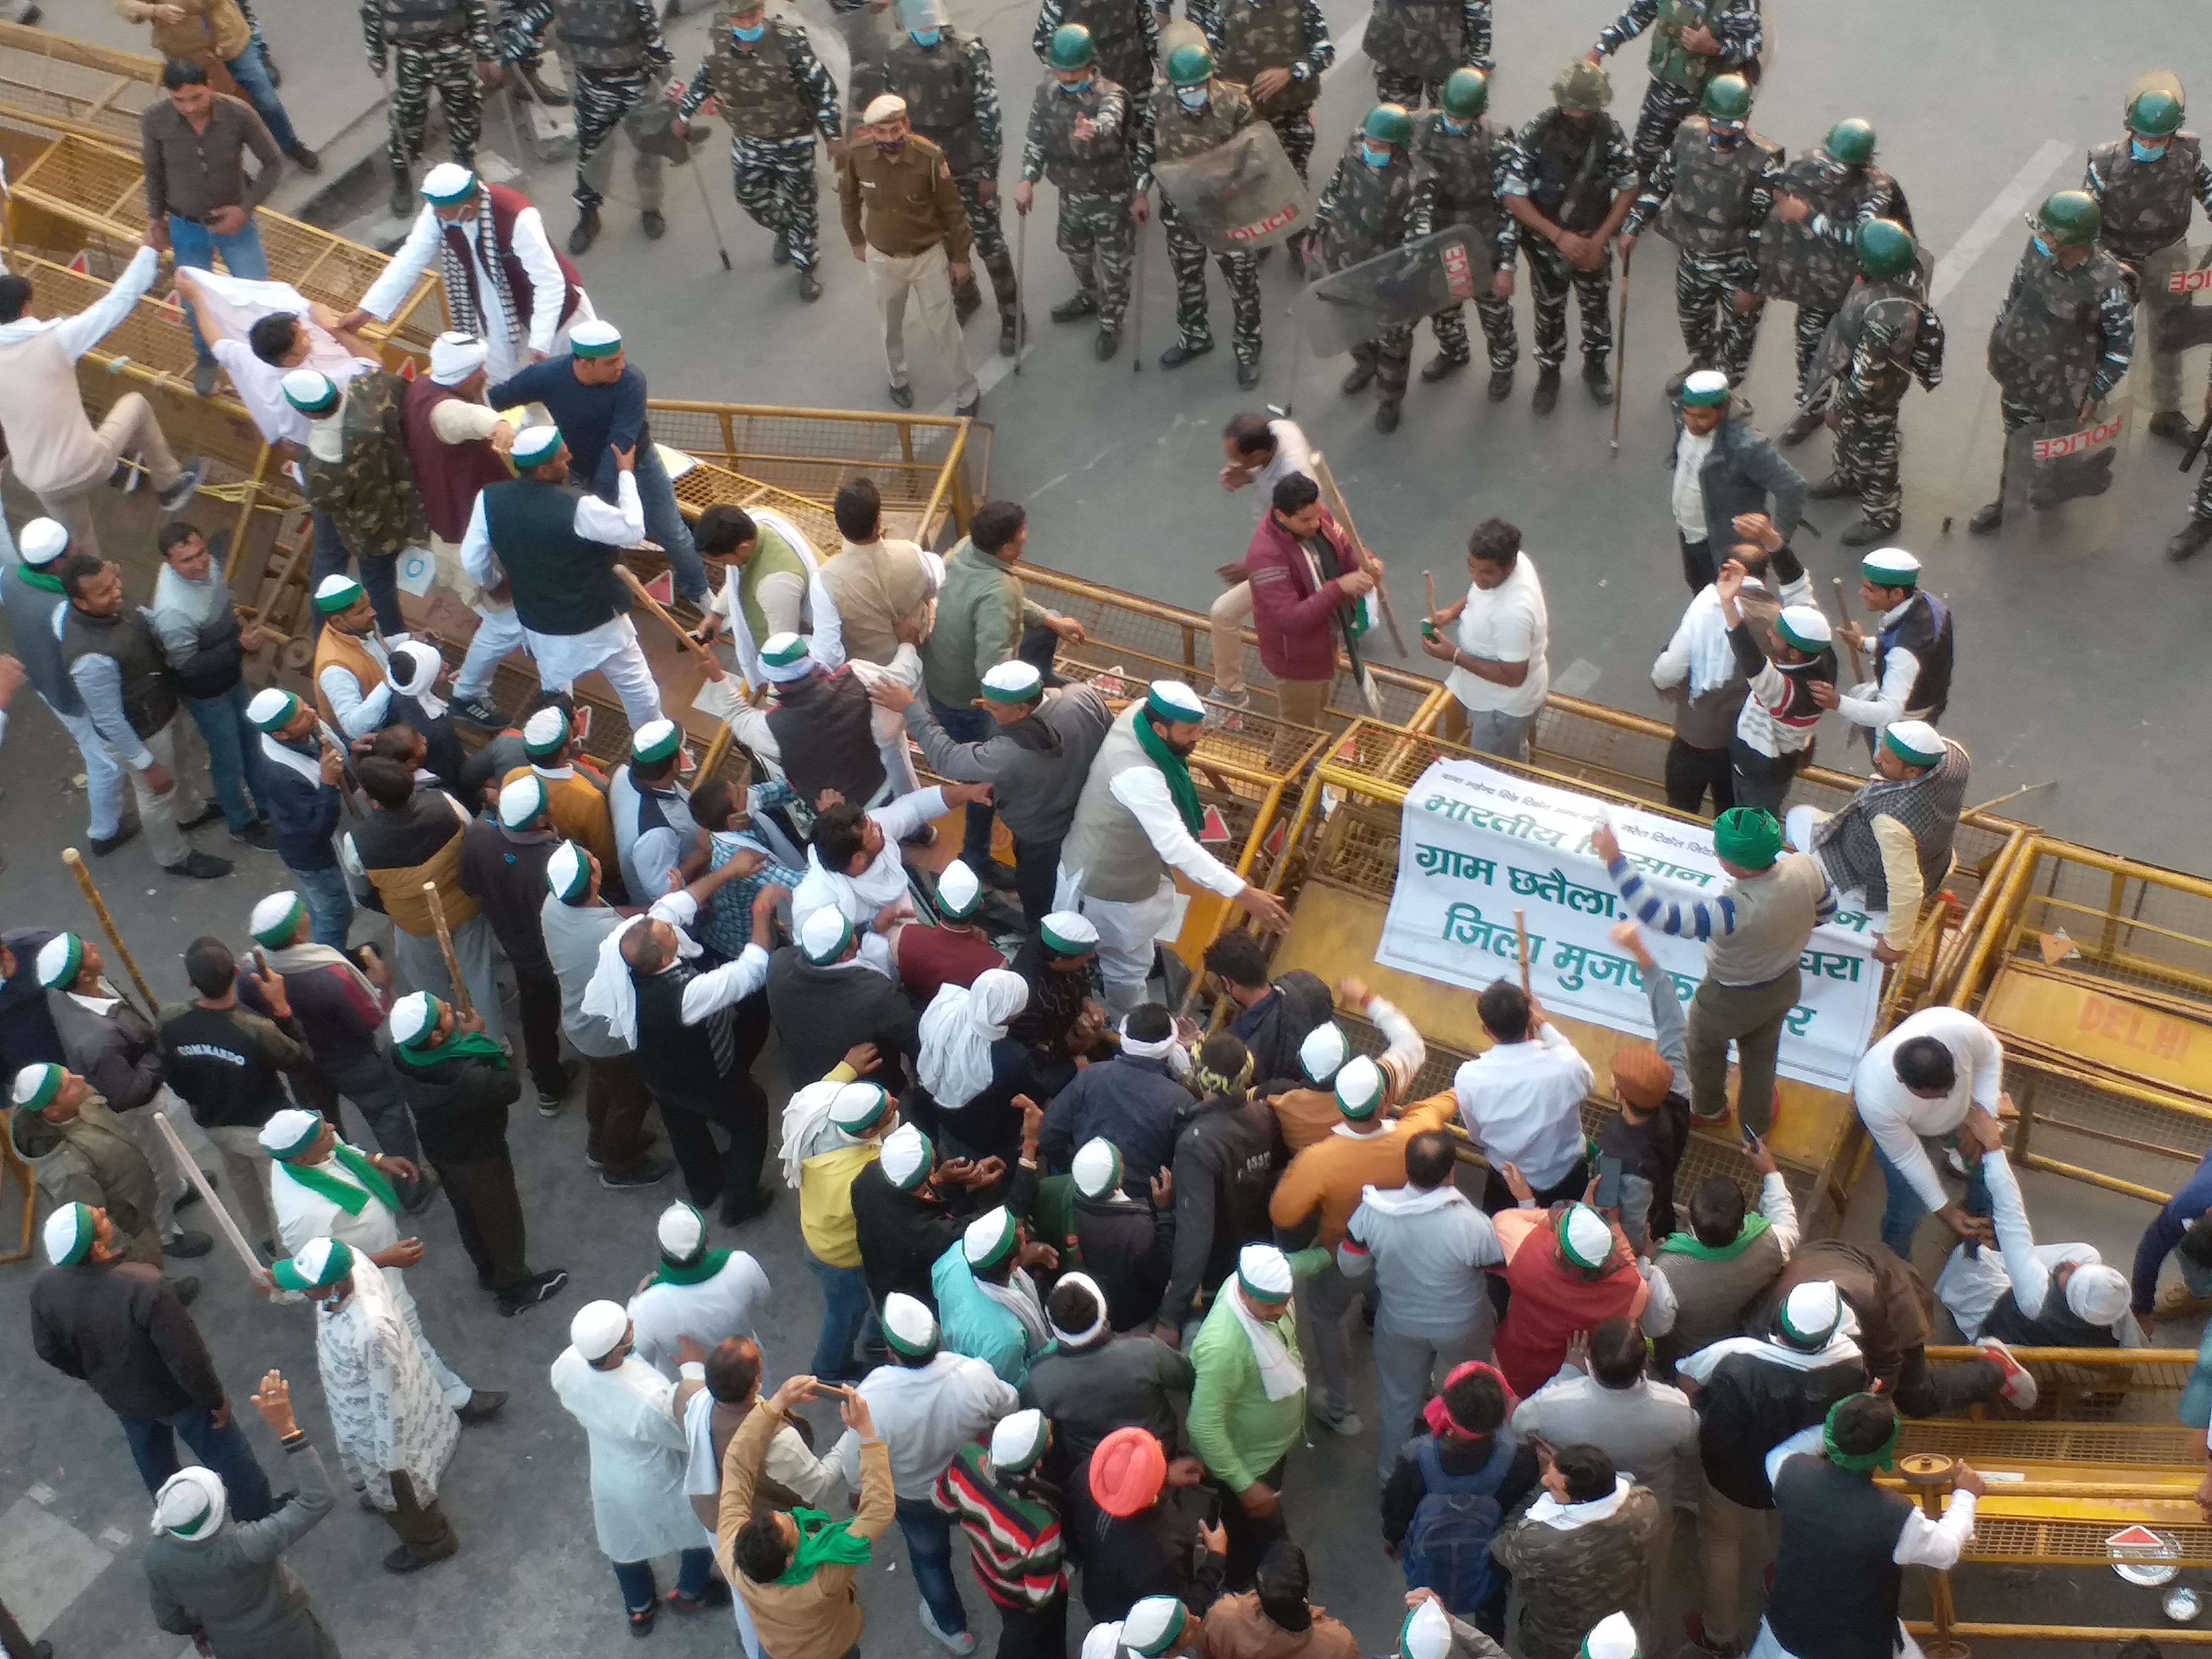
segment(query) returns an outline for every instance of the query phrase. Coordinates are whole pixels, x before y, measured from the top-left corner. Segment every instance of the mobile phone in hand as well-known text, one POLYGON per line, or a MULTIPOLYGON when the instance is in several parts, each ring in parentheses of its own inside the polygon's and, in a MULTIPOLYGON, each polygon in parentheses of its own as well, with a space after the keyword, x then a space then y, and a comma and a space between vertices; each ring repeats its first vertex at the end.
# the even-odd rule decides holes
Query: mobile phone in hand
POLYGON ((1760 1144, 1760 1137, 1747 1123, 1741 1125, 1741 1133, 1742 1144, 1747 1152, 1756 1152, 1760 1144))
POLYGON ((1623 1177, 1623 1164, 1620 1158, 1602 1155, 1598 1159, 1598 1178, 1593 1198, 1594 1206, 1599 1210, 1617 1209, 1620 1204, 1623 1177))

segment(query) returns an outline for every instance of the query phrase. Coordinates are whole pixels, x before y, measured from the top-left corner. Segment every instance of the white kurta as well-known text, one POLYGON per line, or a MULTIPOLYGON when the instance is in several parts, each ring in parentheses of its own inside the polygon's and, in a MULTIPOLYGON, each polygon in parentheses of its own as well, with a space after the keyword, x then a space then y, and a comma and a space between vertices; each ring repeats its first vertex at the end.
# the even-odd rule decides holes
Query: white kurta
MULTIPOLYGON (((833 670, 845 661, 839 618, 821 578, 818 557, 806 535, 789 520, 771 510, 754 507, 748 510, 758 530, 776 534, 796 553, 805 570, 795 630, 808 636, 810 655, 825 669, 833 670)), ((753 640, 738 592, 744 573, 733 565, 709 601, 713 612, 725 619, 738 673, 757 690, 766 683, 758 659, 759 642, 753 640)))
POLYGON ((884 835, 884 846, 867 868, 858 876, 825 870, 810 846, 805 875, 793 892, 790 903, 794 933, 815 910, 834 908, 845 918, 860 943, 860 958, 890 979, 896 979, 888 934, 877 932, 872 924, 884 906, 893 907, 904 920, 915 914, 899 842, 906 836, 918 832, 947 811, 941 787, 905 794, 867 813, 884 835))
MULTIPOLYGON (((372 1194, 356 1215, 292 1177, 288 1164, 272 1159, 272 1201, 280 1237, 288 1255, 296 1255, 313 1237, 326 1237, 345 1244, 363 1257, 387 1250, 399 1240, 396 1213, 372 1194)), ((418 1310, 400 1270, 385 1269, 392 1297, 447 1406, 457 1407, 465 1403, 473 1389, 445 1363, 422 1332, 418 1310)), ((352 1181, 335 1156, 320 1167, 341 1181, 352 1181)))
MULTIPOLYGON (((546 635, 525 628, 522 633, 538 664, 541 683, 549 689, 568 685, 623 652, 638 650, 636 629, 626 613, 576 635, 546 635)), ((614 548, 629 548, 645 539, 646 525, 634 475, 617 474, 617 504, 611 506, 596 495, 586 492, 577 502, 573 526, 578 537, 614 548)), ((489 588, 506 580, 489 541, 483 494, 478 493, 461 545, 461 562, 467 574, 481 586, 489 588)))
POLYGON ((696 1285, 654 1284, 635 1294, 629 1304, 636 1356, 672 1382, 678 1377, 679 1339, 688 1335, 706 1352, 729 1337, 750 1336, 757 1341, 757 1325, 772 1294, 768 1278, 755 1259, 744 1251, 732 1251, 716 1275, 696 1285))
POLYGON ((351 1294, 334 1313, 318 1309, 317 1347, 320 1376, 340 1456, 349 1482, 385 1512, 397 1508, 389 1475, 401 1470, 409 1475, 416 1501, 426 1505, 436 1498, 440 1478, 457 1444, 460 1424, 451 1405, 441 1397, 418 1344, 394 1299, 398 1275, 357 1259, 351 1294))
MULTIPOLYGON (((501 328, 493 318, 486 317, 483 333, 488 352, 487 370, 490 382, 501 384, 532 362, 532 352, 550 356, 577 324, 596 317, 586 295, 579 289, 576 309, 564 325, 560 316, 567 284, 537 208, 527 207, 515 216, 509 244, 531 284, 532 320, 526 331, 511 317, 501 328)), ((360 301, 361 308, 386 321, 425 273, 439 264, 444 228, 427 203, 418 212, 405 240, 360 301)), ((488 309, 496 307, 497 287, 482 261, 472 221, 465 227, 477 289, 488 309)), ((455 295, 447 295, 449 309, 459 314, 455 295)))
POLYGON ((552 1364, 550 1380, 562 1405, 585 1429, 589 1446, 593 1513, 599 1546, 615 1562, 641 1561, 701 1547, 700 1526, 684 1487, 688 1451, 684 1429, 674 1413, 675 1386, 633 1354, 611 1370, 596 1370, 571 1346, 552 1364))

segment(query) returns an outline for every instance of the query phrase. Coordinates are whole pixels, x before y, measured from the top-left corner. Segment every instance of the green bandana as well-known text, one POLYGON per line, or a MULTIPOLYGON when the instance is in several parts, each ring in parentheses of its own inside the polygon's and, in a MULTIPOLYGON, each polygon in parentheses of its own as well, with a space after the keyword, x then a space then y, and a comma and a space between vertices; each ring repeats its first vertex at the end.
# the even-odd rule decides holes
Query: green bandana
POLYGON ((783 1587, 805 1583, 822 1566, 857 1566, 868 1564, 872 1554, 868 1540, 851 1535, 849 1521, 833 1521, 824 1512, 799 1506, 789 1511, 800 1535, 790 1565, 774 1583, 783 1587))
POLYGON ((672 1263, 662 1256, 652 1283, 690 1285, 699 1284, 713 1278, 720 1271, 731 1255, 730 1250, 711 1249, 703 1252, 699 1261, 688 1265, 672 1263))
POLYGON ((1822 1425, 1821 1440, 1823 1450, 1828 1461, 1839 1468, 1856 1474, 1869 1474, 1877 1469, 1891 1468, 1901 1431, 1901 1418, 1893 1418, 1891 1431, 1882 1445, 1873 1451, 1862 1454, 1844 1453, 1838 1448, 1834 1437, 1835 1421, 1838 1413, 1854 1400, 1865 1396, 1851 1395, 1831 1407, 1822 1425))
POLYGON ((343 1179, 321 1166, 283 1163, 286 1173, 303 1186, 337 1204, 349 1215, 358 1216, 372 1196, 395 1212, 399 1207, 397 1194, 388 1180, 359 1152, 342 1142, 335 1147, 335 1159, 357 1179, 359 1186, 343 1179))
POLYGON ((1142 713, 1136 719, 1133 728, 1141 749, 1162 772, 1172 799, 1188 831, 1195 838, 1200 834, 1203 824, 1202 811, 1186 759, 1174 751, 1142 713))
POLYGON ((392 1053, 410 1069, 422 1070, 453 1060, 481 1060, 501 1071, 508 1068, 508 1057, 495 1042, 481 1033, 458 1034, 441 1044, 428 1048, 402 1043, 393 1043, 392 1053))
POLYGON ((26 565, 18 565, 17 576, 26 586, 45 592, 60 594, 65 592, 64 586, 58 577, 42 569, 34 568, 26 565))
POLYGON ((1763 1215, 1753 1213, 1747 1216, 1736 1237, 1728 1244, 1717 1247, 1706 1245, 1691 1231, 1674 1232, 1659 1243, 1658 1253, 1677 1255, 1707 1261, 1733 1261, 1769 1230, 1770 1224, 1763 1215))

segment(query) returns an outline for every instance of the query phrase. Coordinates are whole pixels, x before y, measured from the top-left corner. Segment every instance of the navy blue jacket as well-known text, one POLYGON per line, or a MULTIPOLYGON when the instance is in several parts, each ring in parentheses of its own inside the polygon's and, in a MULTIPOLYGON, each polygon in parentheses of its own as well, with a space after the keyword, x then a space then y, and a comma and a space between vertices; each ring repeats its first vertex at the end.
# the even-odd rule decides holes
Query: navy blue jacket
POLYGON ((1176 1139, 1182 1121, 1195 1103, 1190 1091, 1172 1076, 1164 1060, 1119 1056, 1086 1067, 1052 1100, 1044 1114, 1039 1153, 1048 1173, 1067 1174, 1075 1152, 1093 1138, 1103 1137, 1121 1150, 1124 1163, 1123 1190, 1140 1204, 1148 1202, 1149 1183, 1161 1168, 1171 1168, 1176 1139))
MULTIPOLYGON (((333 840, 343 808, 339 789, 319 782, 312 785, 288 767, 270 761, 262 769, 267 783, 262 803, 276 837, 280 860, 290 869, 301 871, 334 869, 337 862, 333 840)), ((305 757, 319 759, 319 750, 289 744, 305 757)))

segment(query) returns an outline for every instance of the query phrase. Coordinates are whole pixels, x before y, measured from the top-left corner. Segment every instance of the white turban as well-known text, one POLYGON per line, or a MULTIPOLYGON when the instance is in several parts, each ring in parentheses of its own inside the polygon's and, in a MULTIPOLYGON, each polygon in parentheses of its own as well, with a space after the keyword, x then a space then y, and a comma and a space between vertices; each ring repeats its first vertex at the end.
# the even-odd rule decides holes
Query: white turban
MULTIPOLYGON (((404 696, 418 698, 433 690, 447 664, 437 647, 424 641, 410 640, 391 647, 395 687, 404 696)), ((437 709, 426 710, 434 718, 437 709)))
POLYGON ((1026 1008, 1029 999, 1028 981, 1007 969, 983 969, 970 986, 948 984, 939 988, 919 1022, 918 1079, 942 1111, 956 1111, 989 1089, 994 1075, 994 1052, 995 1042, 1006 1037, 1011 1022, 1026 1008))
POLYGON ((1084 1273, 1078 1271, 1062 1274, 1054 1287, 1055 1295, 1062 1286, 1074 1285, 1089 1294, 1093 1301, 1095 1311, 1090 1324, 1079 1328, 1066 1328, 1047 1316, 1053 1330, 1063 1347, 1082 1348, 1109 1332, 1109 1308, 1106 1296, 1094 1279, 1084 1273))
POLYGON ((440 334, 432 343, 430 357, 430 379, 436 384, 448 387, 459 386, 483 367, 488 360, 488 348, 485 343, 472 334, 449 331, 440 334))
POLYGON ((570 1343, 581 1358, 592 1362, 604 1358, 621 1344, 629 1326, 629 1316, 622 1304, 603 1299, 586 1304, 572 1319, 569 1329, 570 1343))
POLYGON ((1244 1246, 1238 1254, 1237 1267, 1237 1278, 1247 1291, 1261 1300, 1279 1301, 1291 1296, 1295 1279, 1285 1253, 1274 1245, 1255 1243, 1244 1246))
POLYGON ((2069 1310, 2086 1323, 2100 1327, 2115 1326, 2129 1311, 2130 1294, 2128 1280, 2119 1271, 2098 1261, 2077 1266, 2069 1278, 2065 1298, 2069 1310))
MULTIPOLYGON (((598 961, 580 1006, 583 1014, 605 1018, 617 1036, 629 1048, 635 1048, 637 1039, 635 988, 629 964, 622 957, 622 945, 630 930, 652 919, 649 912, 625 920, 600 941, 598 961)), ((687 961, 701 955, 702 947, 682 928, 669 922, 677 941, 676 958, 687 961)))
POLYGON ((1299 1046, 1299 1060, 1308 1079, 1317 1087, 1328 1086, 1338 1070, 1350 1056, 1350 1043, 1342 1030, 1332 1022, 1326 1022, 1310 1030, 1299 1046))
POLYGON ((223 1481, 211 1470, 199 1465, 181 1468, 163 1483, 155 1494, 152 1530, 199 1542, 210 1537, 222 1525, 227 1514, 227 1495, 223 1481))

